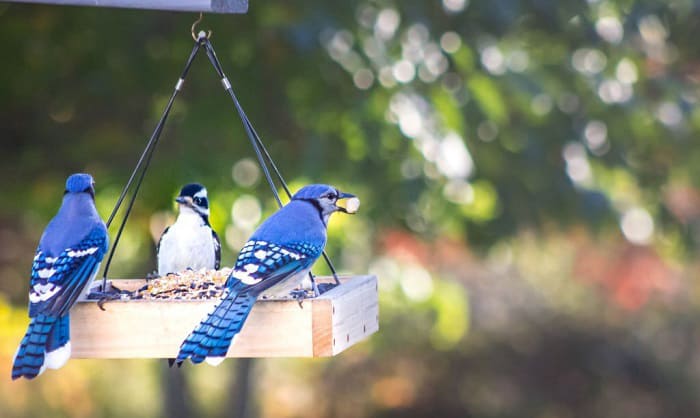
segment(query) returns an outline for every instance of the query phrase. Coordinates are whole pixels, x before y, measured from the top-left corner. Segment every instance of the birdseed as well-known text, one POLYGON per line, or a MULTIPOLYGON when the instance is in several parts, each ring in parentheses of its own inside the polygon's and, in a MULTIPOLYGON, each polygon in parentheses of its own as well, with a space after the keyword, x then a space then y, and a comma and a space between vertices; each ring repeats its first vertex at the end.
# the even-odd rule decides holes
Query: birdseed
POLYGON ((131 294, 130 299, 135 300, 199 300, 216 299, 220 298, 226 281, 231 271, 230 267, 219 270, 201 270, 197 271, 189 270, 147 280, 147 284, 131 294))

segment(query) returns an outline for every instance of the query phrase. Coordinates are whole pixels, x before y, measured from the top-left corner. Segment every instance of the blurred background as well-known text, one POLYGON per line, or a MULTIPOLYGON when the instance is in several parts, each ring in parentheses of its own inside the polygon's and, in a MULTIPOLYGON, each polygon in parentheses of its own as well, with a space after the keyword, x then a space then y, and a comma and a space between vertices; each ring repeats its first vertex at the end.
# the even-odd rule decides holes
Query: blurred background
MULTIPOLYGON (((362 197, 360 214, 332 219, 328 251, 342 273, 377 274, 380 285, 380 332, 335 358, 229 360, 219 367, 185 365, 174 381, 161 360, 76 360, 33 381, 10 381, 11 359, 27 324, 27 282, 33 254, 43 228, 59 206, 67 174, 85 170, 97 179, 97 207, 106 219, 156 123, 192 46, 190 27, 197 14, 0 3, 0 182, 0 417, 151 417, 155 416, 270 417, 694 417, 700 415, 700 141, 699 0, 596 0, 582 1, 534 0, 351 1, 252 1, 248 15, 206 15, 200 29, 214 29, 212 41, 241 102, 294 190, 308 182, 327 182, 362 197)), ((277 208, 233 107, 208 61, 199 55, 170 118, 115 257, 110 277, 142 277, 155 268, 154 241, 174 216, 173 198, 182 184, 198 180, 209 188, 213 225, 224 241, 223 262, 229 266, 252 229, 277 208)), ((320 262, 314 272, 329 273, 320 262)))

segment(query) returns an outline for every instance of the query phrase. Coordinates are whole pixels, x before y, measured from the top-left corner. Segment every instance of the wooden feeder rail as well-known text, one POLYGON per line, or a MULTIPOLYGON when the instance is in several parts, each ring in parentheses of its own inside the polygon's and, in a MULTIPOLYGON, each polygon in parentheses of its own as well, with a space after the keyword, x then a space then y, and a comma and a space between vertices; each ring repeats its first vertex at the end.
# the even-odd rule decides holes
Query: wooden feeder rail
MULTIPOLYGON (((378 331, 378 291, 376 275, 341 277, 341 284, 316 298, 304 300, 302 309, 296 301, 287 299, 258 300, 236 341, 228 352, 227 357, 325 357, 337 354, 378 331)), ((106 311, 101 311, 95 301, 80 301, 71 309, 72 358, 175 358, 181 343, 212 308, 218 300, 131 300, 105 303, 106 311)), ((112 280, 114 286, 126 290, 136 290, 145 284, 145 280, 112 280)), ((331 277, 319 278, 319 282, 331 282, 331 277)))

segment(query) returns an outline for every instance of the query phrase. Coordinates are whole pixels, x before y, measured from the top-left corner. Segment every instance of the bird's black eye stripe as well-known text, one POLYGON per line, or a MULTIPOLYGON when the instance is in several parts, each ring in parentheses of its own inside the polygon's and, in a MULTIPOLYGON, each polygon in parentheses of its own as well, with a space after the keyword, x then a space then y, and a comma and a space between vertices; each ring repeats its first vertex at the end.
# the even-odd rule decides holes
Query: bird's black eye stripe
POLYGON ((196 205, 204 208, 208 208, 208 201, 206 198, 196 197, 193 200, 196 205))

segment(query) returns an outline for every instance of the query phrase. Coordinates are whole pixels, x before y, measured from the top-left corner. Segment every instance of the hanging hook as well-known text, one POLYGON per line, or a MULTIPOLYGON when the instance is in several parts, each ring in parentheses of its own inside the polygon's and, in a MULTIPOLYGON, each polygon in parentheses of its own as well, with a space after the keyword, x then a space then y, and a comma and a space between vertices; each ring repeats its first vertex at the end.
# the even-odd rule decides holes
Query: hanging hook
POLYGON ((199 17, 192 25, 191 28, 191 33, 193 40, 198 41, 200 37, 204 36, 207 38, 211 38, 212 34, 212 30, 208 30, 208 33, 205 35, 204 31, 201 31, 197 34, 195 33, 197 25, 203 20, 203 12, 200 12, 199 17))

